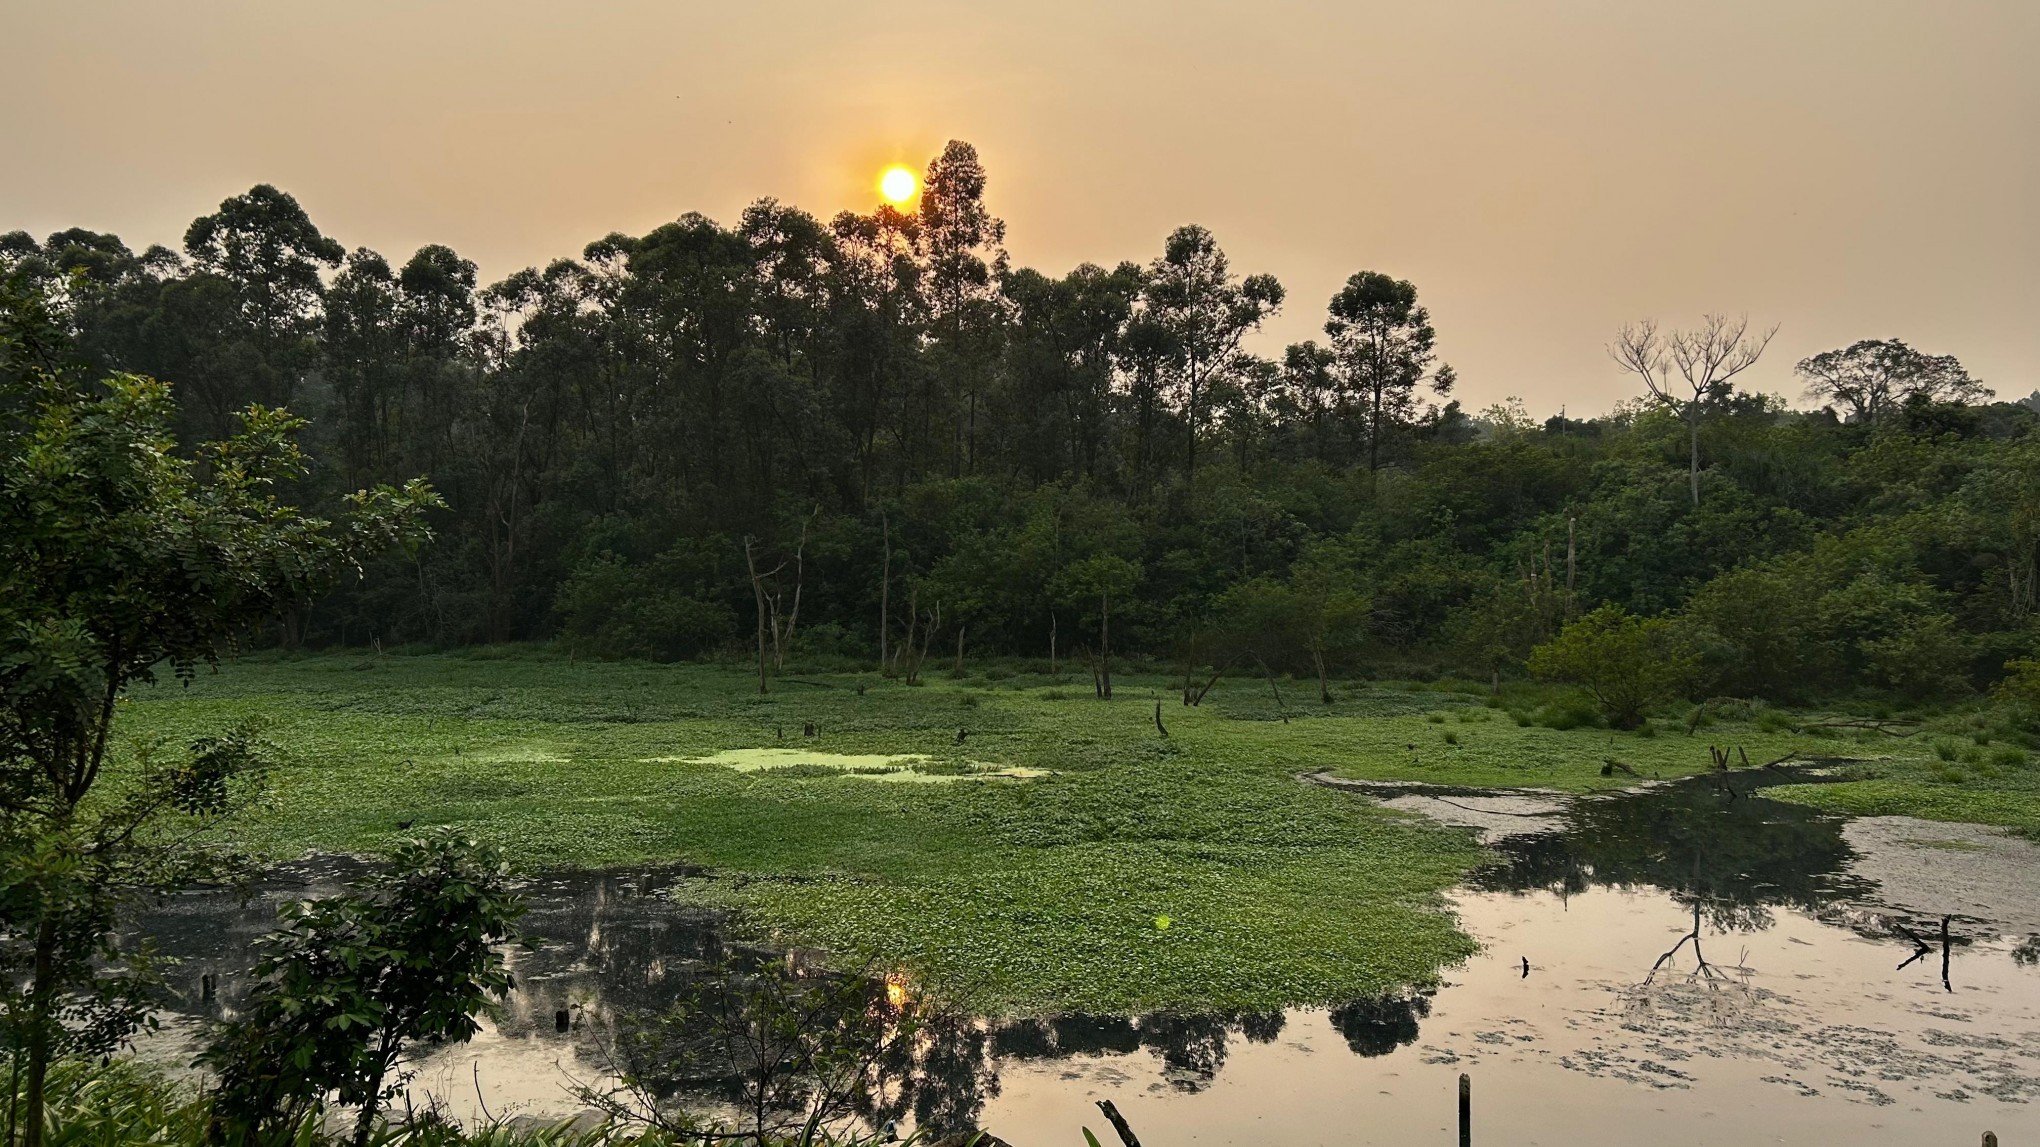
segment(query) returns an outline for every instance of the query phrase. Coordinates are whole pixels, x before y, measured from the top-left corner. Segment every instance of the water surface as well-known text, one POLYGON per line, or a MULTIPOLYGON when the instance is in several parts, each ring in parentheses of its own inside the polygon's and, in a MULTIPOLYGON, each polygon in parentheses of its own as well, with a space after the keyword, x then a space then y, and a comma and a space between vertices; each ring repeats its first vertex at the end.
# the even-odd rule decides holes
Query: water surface
MULTIPOLYGON (((1887 818, 1848 822, 1761 797, 1768 777, 1744 775, 1600 797, 1556 798, 1372 786, 1352 799, 1377 799, 1477 829, 1495 853, 1451 898, 1465 928, 1485 946, 1433 991, 1267 1014, 1086 1016, 991 1022, 956 1016, 932 1026, 887 1089, 873 1122, 988 1127, 1020 1146, 1081 1143, 1080 1125, 1106 1132, 1093 1102, 1113 1098, 1150 1147, 1178 1144, 1398 1144, 1452 1141, 1459 1073, 1473 1077, 1476 1141, 1509 1144, 1972 1143, 1988 1128, 2010 1143, 2040 1136, 2040 848, 1981 829, 1887 818)), ((532 881, 523 929, 541 946, 512 954, 517 988, 475 1042, 426 1056, 412 1088, 464 1117, 573 1114, 572 1084, 602 1082, 612 1070, 617 1026, 668 1007, 688 978, 735 952, 717 918, 664 896, 683 870, 561 874, 532 881)), ((183 895, 141 921, 166 953, 182 957, 176 1022, 151 1053, 176 1056, 204 1018, 232 1014, 248 949, 283 899, 336 889, 351 865, 316 859, 278 871, 250 904, 222 892, 183 895)))

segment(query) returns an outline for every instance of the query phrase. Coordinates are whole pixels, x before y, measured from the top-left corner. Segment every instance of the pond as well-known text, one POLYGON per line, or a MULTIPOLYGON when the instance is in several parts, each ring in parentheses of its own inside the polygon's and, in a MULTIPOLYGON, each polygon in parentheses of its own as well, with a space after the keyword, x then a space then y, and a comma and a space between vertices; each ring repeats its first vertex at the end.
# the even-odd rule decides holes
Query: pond
MULTIPOLYGON (((943 1126, 982 1125, 1020 1146, 1081 1143, 1084 1124, 1111 1141, 1094 1101, 1113 1099, 1147 1145, 1453 1142, 1459 1074, 1471 1076, 1475 1142, 1506 1144, 1975 1143, 1983 1132, 2040 1134, 2040 848, 1984 829, 1890 818, 1842 821, 1761 796, 1768 783, 1808 778, 1781 769, 1580 798, 1351 784, 1355 799, 1377 799, 1477 831, 1494 852, 1451 897, 1463 927, 1484 944, 1480 955, 1446 970, 1438 989, 1320 1009, 1242 1015, 1067 1016, 1021 1021, 952 1020, 930 1026, 876 1118, 943 1126)), ((411 1087, 417 1102, 430 1095, 458 1116, 569 1115, 578 1109, 570 1087, 608 1078, 619 1023, 667 1008, 693 971, 732 954, 716 917, 664 897, 685 870, 560 874, 531 881, 523 930, 540 945, 512 953, 517 988, 474 1042, 428 1055, 411 1087)), ((250 947, 283 900, 333 890, 351 873, 348 862, 317 858, 274 872, 249 903, 223 892, 178 897, 139 921, 165 954, 181 958, 173 1016, 145 1052, 173 1060, 186 1056, 201 1022, 235 1008, 250 947)))

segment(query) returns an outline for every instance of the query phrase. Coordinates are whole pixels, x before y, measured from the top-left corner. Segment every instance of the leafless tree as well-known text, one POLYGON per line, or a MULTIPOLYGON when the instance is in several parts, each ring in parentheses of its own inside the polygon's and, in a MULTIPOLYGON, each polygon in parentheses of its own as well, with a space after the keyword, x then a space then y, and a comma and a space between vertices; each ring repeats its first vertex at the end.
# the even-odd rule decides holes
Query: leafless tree
POLYGON ((1747 315, 1733 319, 1720 314, 1708 314, 1697 329, 1662 332, 1653 319, 1623 326, 1607 351, 1619 365, 1642 380, 1652 398, 1687 424, 1689 443, 1689 478, 1692 503, 1699 505, 1699 438, 1701 426, 1710 410, 1728 398, 1731 379, 1756 364, 1777 330, 1776 325, 1760 334, 1750 334, 1747 315))
POLYGON ((748 535, 743 541, 748 573, 753 587, 757 620, 756 643, 760 694, 768 691, 767 649, 769 640, 771 671, 783 670, 785 656, 796 633, 804 580, 804 551, 809 529, 820 513, 820 506, 803 522, 793 556, 768 571, 760 572, 755 552, 758 540, 748 535), (780 580, 790 564, 792 568, 790 587, 780 580))

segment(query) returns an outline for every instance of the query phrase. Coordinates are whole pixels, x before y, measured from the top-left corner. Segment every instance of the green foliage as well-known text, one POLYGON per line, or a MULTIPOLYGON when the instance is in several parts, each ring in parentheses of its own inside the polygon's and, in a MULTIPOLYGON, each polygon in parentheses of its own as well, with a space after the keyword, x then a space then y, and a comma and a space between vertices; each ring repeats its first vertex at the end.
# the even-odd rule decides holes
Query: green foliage
POLYGON ((738 631, 737 619, 729 604, 714 598, 712 575, 703 577, 701 554, 692 562, 675 552, 638 568, 613 554, 605 553, 582 562, 561 586, 555 607, 562 618, 562 638, 572 647, 602 657, 672 661, 696 658, 730 643, 738 631))
MULTIPOLYGON (((249 626, 315 598, 368 555, 422 538, 420 516, 437 501, 423 482, 359 492, 346 498, 338 520, 307 515, 281 497, 310 467, 294 436, 303 424, 280 409, 251 405, 238 413, 233 435, 179 454, 173 432, 176 409, 165 383, 131 374, 97 376, 79 366, 47 293, 0 267, 0 948, 7 1047, 24 1061, 29 1147, 41 1135, 45 1072, 57 1055, 104 1053, 143 1021, 150 970, 113 928, 125 897, 169 890, 221 867, 219 857, 188 843, 195 830, 226 813, 264 765, 256 740, 244 732, 193 738, 189 756, 166 766, 147 756, 106 784, 116 711, 132 684, 151 682, 160 666, 186 680, 233 645, 249 626)), ((192 235, 217 275, 243 275, 245 214, 286 214, 296 205, 256 193, 192 235)), ((302 277, 255 278, 245 285, 256 311, 286 323, 299 307, 302 277)))
POLYGON ((1567 625, 1553 640, 1537 647, 1530 658, 1530 670, 1540 678, 1581 684, 1592 694, 1604 718, 1614 727, 1635 728, 1652 708, 1676 699, 1694 680, 1698 660, 1689 635, 1673 622, 1663 619, 1640 619, 1615 606, 1604 606, 1567 625))
POLYGON ((1180 227, 1152 260, 1050 275, 1009 265, 985 197, 992 178, 970 145, 954 140, 930 169, 918 209, 821 219, 766 199, 726 227, 692 213, 641 235, 607 234, 568 258, 483 286, 472 262, 437 244, 402 259, 340 248, 281 190, 259 185, 193 223, 181 258, 80 228, 0 243, 0 261, 60 301, 49 317, 101 372, 146 371, 178 386, 182 439, 231 437, 250 403, 271 410, 308 390, 331 402, 309 466, 287 484, 310 507, 424 472, 447 494, 438 546, 369 562, 360 584, 319 590, 262 641, 439 646, 562 638, 574 655, 679 660, 718 656, 753 627, 739 538, 782 553, 809 524, 800 629, 789 655, 855 661, 898 649, 906 596, 944 605, 927 647, 997 656, 1117 652, 1215 666, 1237 642, 1227 614, 1267 616, 1255 653, 1276 672, 1391 671, 1511 676, 1570 619, 1606 603, 1649 619, 1684 613, 1710 689, 1795 703, 1874 693, 1913 702, 1954 699, 1988 685, 2002 662, 2032 655, 2040 606, 2040 414, 1998 403, 1955 361, 1890 340, 1858 342, 1800 363, 1829 410, 1804 413, 1732 385, 1763 339, 1719 318, 1677 338, 1647 325, 1627 332, 1658 397, 1599 417, 1537 420, 1514 399, 1472 416, 1457 407, 1416 285, 1373 271, 1354 273, 1323 309, 1327 335, 1261 361, 1244 344, 1286 298, 1270 276, 1239 276, 1209 230, 1180 227))
POLYGON ((212 1134, 218 1142, 257 1145, 315 1118, 328 1095, 359 1110, 356 1145, 367 1142, 381 1105, 402 1082, 395 1071, 413 1044, 463 1042, 479 1029, 473 1016, 511 983, 499 950, 519 909, 508 886, 508 868, 492 848, 450 832, 399 844, 384 869, 360 891, 284 906, 278 929, 262 940, 247 1009, 224 1025, 199 1061, 219 1077, 212 1101, 212 1134))

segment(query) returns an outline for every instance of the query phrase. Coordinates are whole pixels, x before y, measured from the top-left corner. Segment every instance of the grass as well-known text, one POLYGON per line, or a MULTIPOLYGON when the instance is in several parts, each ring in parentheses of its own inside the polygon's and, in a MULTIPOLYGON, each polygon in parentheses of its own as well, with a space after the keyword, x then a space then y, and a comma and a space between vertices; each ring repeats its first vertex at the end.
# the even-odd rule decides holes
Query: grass
POLYGON ((1839 784, 1786 786, 1769 790, 1765 794, 1836 813, 1859 816, 1900 815, 1930 820, 1973 823, 2007 827, 2040 842, 2040 769, 2031 764, 2009 767, 1986 764, 1980 768, 1952 768, 1943 763, 1896 759, 1849 768, 1843 775, 1849 779, 1839 784))
POLYGON ((1167 708, 1168 739, 1153 727, 1153 681, 1131 678, 1109 705, 1064 681, 1029 675, 905 685, 868 675, 803 676, 760 698, 742 670, 721 667, 344 655, 301 659, 262 658, 137 693, 120 724, 129 741, 186 739, 240 720, 260 720, 288 755, 260 809, 231 826, 241 843, 277 860, 315 850, 371 853, 427 826, 460 825, 500 844, 524 870, 686 860, 715 872, 688 893, 739 910, 757 931, 909 967, 937 991, 990 1011, 1220 1009, 1338 1001, 1432 979, 1439 967, 1471 951, 1438 897, 1477 856, 1465 837, 1293 779, 1296 772, 1329 764, 1306 733, 1391 717, 1421 723, 1430 699, 1371 693, 1286 726, 1252 704, 1167 708), (876 769, 916 757, 916 774, 969 773, 964 783, 889 784, 834 768, 817 753, 876 769), (984 765, 1040 775, 981 776, 984 765), (799 755, 725 752, 797 748, 799 755))
MULTIPOLYGON (((1565 695, 1525 688, 1494 698, 1473 684, 1341 685, 1329 706, 1294 688, 1280 703, 1261 682, 1225 682, 1198 709, 1181 706, 1163 677, 1125 675, 1113 703, 1094 700, 1088 682, 1006 669, 911 687, 867 673, 800 674, 764 697, 736 666, 566 662, 559 659, 486 655, 261 657, 136 693, 120 723, 128 742, 186 739, 241 720, 260 720, 289 756, 260 809, 231 827, 242 843, 276 860, 314 851, 373 852, 430 825, 460 825, 499 843, 524 870, 682 860, 711 869, 686 894, 735 909, 758 932, 911 968, 932 989, 987 1011, 1242 1009, 1340 1001, 1427 979, 1471 950, 1439 898, 1478 856, 1463 836, 1294 779, 1324 769, 1345 777, 1588 791, 1636 783, 1606 761, 1666 779, 1708 769, 1707 745, 1740 746, 1756 764, 1782 756, 1876 757, 1851 784, 1773 790, 1812 803, 2022 825, 2040 800, 1930 779, 1933 743, 1840 733, 1796 734, 1770 710, 1688 733, 1676 717, 1629 734, 1584 725, 1565 695), (1158 699, 1169 736, 1153 725, 1158 699)), ((1976 768, 2027 775, 1984 754, 1976 768)))

